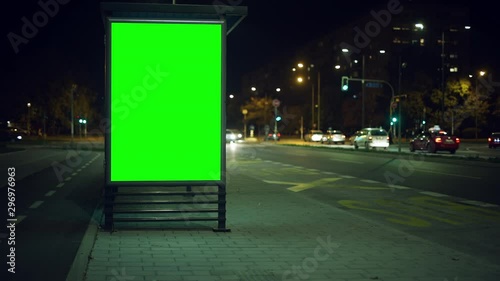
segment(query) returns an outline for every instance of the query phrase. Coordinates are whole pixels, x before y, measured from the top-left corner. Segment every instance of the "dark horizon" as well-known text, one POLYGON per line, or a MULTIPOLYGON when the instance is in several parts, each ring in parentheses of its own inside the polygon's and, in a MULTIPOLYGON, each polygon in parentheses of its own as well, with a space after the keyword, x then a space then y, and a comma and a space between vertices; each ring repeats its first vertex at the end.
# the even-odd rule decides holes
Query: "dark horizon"
MULTIPOLYGON (((46 83, 67 75, 76 77, 77 81, 87 85, 101 96, 104 90, 104 46, 103 42, 104 28, 99 9, 99 3, 108 1, 93 1, 77 2, 61 0, 57 12, 47 19, 47 23, 39 28, 27 42, 19 44, 17 52, 9 40, 8 34, 22 34, 23 16, 30 19, 43 8, 34 0, 27 3, 9 3, 2 21, 3 38, 1 46, 2 52, 2 68, 1 79, 3 93, 2 112, 5 117, 19 113, 26 101, 34 98, 46 83)), ((227 38, 227 93, 240 93, 242 75, 255 70, 281 56, 294 53, 303 46, 347 22, 368 14, 371 10, 383 8, 388 1, 376 1, 369 6, 361 8, 359 3, 353 1, 332 6, 328 0, 313 4, 294 2, 283 4, 252 1, 241 1, 241 5, 248 6, 248 15, 227 38)), ((471 8, 471 21, 473 36, 471 48, 473 67, 491 69, 494 80, 500 59, 495 49, 497 39, 493 35, 497 33, 490 20, 493 16, 494 11, 484 6, 480 7, 470 5, 471 1, 460 1, 471 8)), ((210 4, 214 1, 177 1, 177 4, 210 4)), ((148 1, 152 2, 172 3, 168 1, 148 1)))

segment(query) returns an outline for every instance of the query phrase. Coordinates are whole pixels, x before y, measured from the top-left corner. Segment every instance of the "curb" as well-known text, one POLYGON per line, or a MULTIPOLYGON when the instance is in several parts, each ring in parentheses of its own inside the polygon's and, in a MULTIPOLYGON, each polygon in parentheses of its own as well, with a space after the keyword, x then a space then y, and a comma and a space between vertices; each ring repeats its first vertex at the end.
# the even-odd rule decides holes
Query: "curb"
POLYGON ((95 209, 93 213, 86 231, 83 237, 74 260, 66 278, 66 281, 84 281, 89 261, 91 258, 91 253, 94 246, 98 231, 100 227, 100 223, 102 215, 102 208, 99 204, 95 209))

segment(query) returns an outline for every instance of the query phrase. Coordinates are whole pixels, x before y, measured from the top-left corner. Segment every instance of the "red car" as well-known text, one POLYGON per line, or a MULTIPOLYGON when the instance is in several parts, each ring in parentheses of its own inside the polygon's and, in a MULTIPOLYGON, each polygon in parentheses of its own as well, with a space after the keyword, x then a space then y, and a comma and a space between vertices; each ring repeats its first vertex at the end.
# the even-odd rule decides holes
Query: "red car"
POLYGON ((416 150, 424 150, 430 153, 434 153, 438 151, 448 151, 453 155, 459 147, 460 143, 460 139, 458 137, 449 135, 447 132, 440 129, 432 128, 427 132, 423 132, 415 137, 410 142, 410 151, 413 152, 416 150))
POLYGON ((493 132, 488 139, 488 147, 491 148, 495 148, 499 146, 500 146, 500 132, 493 132))

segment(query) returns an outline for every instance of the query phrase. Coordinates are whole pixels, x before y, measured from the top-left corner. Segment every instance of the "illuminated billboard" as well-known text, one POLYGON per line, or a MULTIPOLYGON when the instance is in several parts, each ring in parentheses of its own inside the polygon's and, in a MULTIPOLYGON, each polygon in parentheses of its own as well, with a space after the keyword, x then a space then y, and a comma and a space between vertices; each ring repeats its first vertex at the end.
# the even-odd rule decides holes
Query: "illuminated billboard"
POLYGON ((168 21, 114 20, 110 19, 108 23, 109 37, 106 41, 109 45, 107 54, 108 96, 107 102, 110 124, 106 148, 107 154, 107 184, 144 183, 192 183, 211 182, 216 183, 222 181, 225 167, 224 110, 224 60, 225 28, 222 21, 168 21))

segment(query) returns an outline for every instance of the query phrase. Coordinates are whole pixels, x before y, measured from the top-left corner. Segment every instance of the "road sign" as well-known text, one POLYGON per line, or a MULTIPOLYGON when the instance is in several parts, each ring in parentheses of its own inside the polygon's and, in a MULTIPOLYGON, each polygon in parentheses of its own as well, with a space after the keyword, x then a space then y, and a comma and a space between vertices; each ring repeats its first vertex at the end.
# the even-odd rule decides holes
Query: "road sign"
POLYGON ((272 105, 275 107, 279 107, 280 105, 280 101, 277 99, 275 99, 272 101, 272 105))

